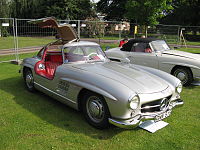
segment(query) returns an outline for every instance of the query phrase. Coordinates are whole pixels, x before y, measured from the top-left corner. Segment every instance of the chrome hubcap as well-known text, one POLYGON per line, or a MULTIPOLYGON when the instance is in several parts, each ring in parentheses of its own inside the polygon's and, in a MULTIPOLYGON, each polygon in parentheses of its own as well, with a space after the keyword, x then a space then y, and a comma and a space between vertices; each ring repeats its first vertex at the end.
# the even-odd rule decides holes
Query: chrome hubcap
POLYGON ((33 77, 31 73, 27 73, 26 78, 26 83, 28 87, 28 88, 32 88, 33 86, 33 77))
POLYGON ((103 105, 101 101, 98 97, 94 96, 92 96, 88 98, 87 104, 86 108, 87 106, 87 112, 90 118, 95 122, 99 122, 103 120, 104 114, 104 110, 103 105))
POLYGON ((182 72, 180 72, 177 74, 177 78, 181 80, 182 81, 184 81, 186 79, 186 75, 182 72))

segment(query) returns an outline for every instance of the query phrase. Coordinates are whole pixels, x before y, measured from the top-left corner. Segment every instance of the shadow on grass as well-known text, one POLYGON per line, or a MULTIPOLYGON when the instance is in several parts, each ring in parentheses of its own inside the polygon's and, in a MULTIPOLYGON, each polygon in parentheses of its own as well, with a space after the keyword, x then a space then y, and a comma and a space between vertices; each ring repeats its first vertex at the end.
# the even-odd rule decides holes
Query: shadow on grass
POLYGON ((200 85, 190 85, 183 88, 188 89, 196 89, 197 86, 200 86, 200 85))
POLYGON ((22 78, 18 77, 13 77, 15 78, 9 78, 4 80, 0 80, 2 87, 1 85, 0 89, 14 96, 13 100, 28 111, 32 113, 40 118, 45 121, 55 126, 71 132, 84 134, 95 139, 107 139, 111 138, 117 134, 125 130, 112 126, 109 129, 101 130, 96 129, 87 124, 81 113, 65 105, 46 95, 38 91, 39 92, 32 93, 27 91, 24 85, 22 78))

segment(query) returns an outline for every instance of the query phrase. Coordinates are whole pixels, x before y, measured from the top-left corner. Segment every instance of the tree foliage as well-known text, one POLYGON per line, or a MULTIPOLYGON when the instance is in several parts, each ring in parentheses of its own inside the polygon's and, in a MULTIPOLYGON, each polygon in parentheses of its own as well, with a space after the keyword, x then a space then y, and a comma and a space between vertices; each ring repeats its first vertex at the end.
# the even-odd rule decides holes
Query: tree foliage
POLYGON ((200 24, 200 18, 199 20, 200 14, 200 0, 173 0, 172 6, 174 7, 174 10, 170 12, 167 16, 162 19, 161 22, 167 24, 186 25, 199 26, 200 24))
POLYGON ((8 18, 9 16, 9 4, 8 0, 0 0, 0 18, 8 18))
POLYGON ((85 19, 94 15, 94 12, 92 8, 92 4, 91 4, 90 0, 58 0, 60 1, 54 0, 47 0, 43 2, 43 10, 45 15, 48 16, 53 16, 60 19, 77 19, 81 20, 85 19))
POLYGON ((12 0, 11 3, 11 16, 17 18, 26 18, 30 19, 46 17, 53 16, 59 19, 84 19, 90 16, 94 15, 92 4, 89 0, 42 0, 12 0))
POLYGON ((158 23, 157 19, 164 17, 169 11, 173 9, 173 8, 171 5, 171 0, 134 0, 128 0, 128 2, 126 4, 126 8, 127 12, 126 15, 130 20, 133 19, 140 25, 154 25, 158 23))
POLYGON ((97 11, 98 11, 106 15, 106 19, 109 20, 115 20, 120 21, 124 19, 125 19, 125 14, 126 10, 125 6, 128 0, 100 0, 97 4, 97 11))
POLYGON ((10 10, 11 17, 16 18, 26 19, 29 18, 27 19, 37 18, 41 16, 40 12, 42 5, 42 0, 38 1, 40 0, 11 0, 11 5, 10 3, 11 12, 10 10))

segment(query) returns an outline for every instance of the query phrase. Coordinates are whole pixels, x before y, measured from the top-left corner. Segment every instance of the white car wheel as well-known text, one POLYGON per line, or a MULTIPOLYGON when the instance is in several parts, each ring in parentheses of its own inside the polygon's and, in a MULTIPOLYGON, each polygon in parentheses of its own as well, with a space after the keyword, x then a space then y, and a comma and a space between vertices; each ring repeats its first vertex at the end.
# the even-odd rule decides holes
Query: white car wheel
POLYGON ((25 83, 27 89, 32 92, 35 91, 34 84, 34 79, 32 73, 30 69, 25 69, 24 73, 24 77, 25 83))
POLYGON ((179 81, 180 79, 182 83, 185 87, 186 86, 190 85, 193 80, 193 76, 191 72, 188 68, 180 67, 181 68, 176 68, 173 73, 173 75, 179 79, 179 81))
POLYGON ((84 97, 83 106, 83 112, 85 117, 88 122, 88 123, 97 128, 101 129, 109 127, 108 119, 110 115, 109 116, 109 111, 106 103, 105 102, 104 98, 102 96, 92 92, 88 92, 84 97))

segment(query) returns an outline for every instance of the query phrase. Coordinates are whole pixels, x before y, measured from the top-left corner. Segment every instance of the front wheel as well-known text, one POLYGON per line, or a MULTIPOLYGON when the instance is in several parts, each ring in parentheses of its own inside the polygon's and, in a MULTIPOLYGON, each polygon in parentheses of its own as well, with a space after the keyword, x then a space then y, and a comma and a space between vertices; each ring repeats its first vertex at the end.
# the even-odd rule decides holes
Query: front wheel
POLYGON ((189 68, 179 67, 180 68, 176 68, 173 72, 172 74, 180 80, 181 80, 182 84, 185 86, 186 86, 190 85, 193 80, 193 76, 191 70, 189 68))
POLYGON ((93 92, 87 92, 84 97, 83 100, 82 106, 83 110, 84 116, 88 123, 93 126, 100 129, 108 128, 109 126, 108 118, 110 117, 109 109, 108 108, 104 98, 100 95, 93 92))
POLYGON ((32 72, 30 69, 25 69, 24 73, 24 77, 25 85, 28 90, 28 91, 33 92, 35 91, 34 82, 34 80, 32 72))

